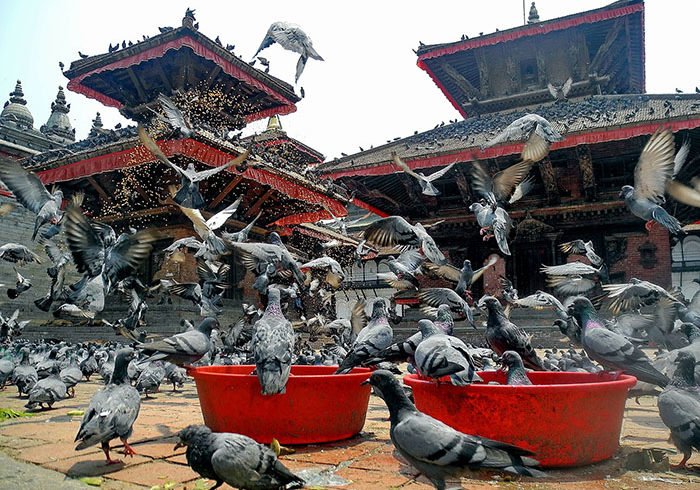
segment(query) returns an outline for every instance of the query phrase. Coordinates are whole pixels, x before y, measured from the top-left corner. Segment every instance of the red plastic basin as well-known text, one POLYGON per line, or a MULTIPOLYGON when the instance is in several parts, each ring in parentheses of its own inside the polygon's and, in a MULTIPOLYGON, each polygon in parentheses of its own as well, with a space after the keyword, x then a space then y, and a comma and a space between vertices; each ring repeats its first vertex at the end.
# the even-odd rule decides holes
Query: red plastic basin
MULTIPOLYGON (((462 432, 509 443, 533 451, 543 467, 565 467, 585 465, 610 458, 617 451, 627 393, 636 383, 636 377, 621 375, 616 381, 606 374, 555 372, 528 372, 533 386, 519 386, 476 384, 460 387, 451 385, 448 378, 441 384, 412 375, 404 376, 404 382, 412 388, 417 408, 462 432)), ((499 372, 479 372, 485 383, 492 381, 505 383, 505 373, 499 372)))
POLYGON ((211 366, 191 368, 188 373, 195 379, 200 404, 205 424, 215 432, 232 432, 246 435, 262 443, 270 443, 274 437, 282 444, 305 444, 335 441, 348 438, 360 432, 365 422, 371 388, 360 383, 369 377, 371 371, 366 368, 357 368, 347 375, 333 375, 337 367, 321 366, 293 366, 285 394, 268 396, 261 395, 258 378, 250 374, 255 366, 241 365, 237 366, 211 366))

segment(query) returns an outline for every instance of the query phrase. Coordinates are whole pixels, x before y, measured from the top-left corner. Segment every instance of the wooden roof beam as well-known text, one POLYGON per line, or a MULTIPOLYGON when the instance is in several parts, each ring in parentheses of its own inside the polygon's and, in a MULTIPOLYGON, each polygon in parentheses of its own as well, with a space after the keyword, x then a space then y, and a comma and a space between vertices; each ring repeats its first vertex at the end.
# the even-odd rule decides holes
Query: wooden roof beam
POLYGON ((111 203, 111 198, 105 190, 97 181, 94 177, 88 176, 86 179, 91 186, 95 189, 105 203, 111 203))
POLYGON ((441 67, 446 74, 452 79, 457 86, 464 94, 468 98, 480 99, 481 95, 479 91, 456 69, 449 63, 446 62, 441 64, 441 67))
POLYGON ((155 63, 157 73, 162 82, 165 86, 169 92, 168 95, 172 94, 174 91, 169 78, 165 72, 163 68, 162 63, 155 63))
POLYGON ((617 19, 613 27, 608 32, 604 41, 589 64, 589 73, 598 71, 600 65, 620 33, 623 27, 623 22, 619 19, 617 19))
POLYGON ((132 67, 127 67, 126 71, 129 77, 137 91, 138 94, 142 102, 145 102, 147 99, 146 95, 145 90, 141 82, 135 74, 132 67))
POLYGON ((172 206, 162 206, 148 209, 134 211, 127 213, 121 213, 103 216, 99 218, 100 222, 108 223, 120 221, 128 221, 134 218, 152 216, 163 214, 170 212, 174 212, 175 208, 172 206))
POLYGON ((221 71, 222 69, 220 65, 216 65, 207 78, 204 84, 204 85, 207 89, 210 88, 214 81, 221 71))
POLYGON ((216 208, 223 200, 244 178, 242 174, 233 178, 226 186, 211 202, 208 207, 212 209, 216 208))
POLYGON ((273 188, 269 188, 246 212, 245 217, 250 218, 257 214, 262 206, 271 198, 275 191, 273 188))

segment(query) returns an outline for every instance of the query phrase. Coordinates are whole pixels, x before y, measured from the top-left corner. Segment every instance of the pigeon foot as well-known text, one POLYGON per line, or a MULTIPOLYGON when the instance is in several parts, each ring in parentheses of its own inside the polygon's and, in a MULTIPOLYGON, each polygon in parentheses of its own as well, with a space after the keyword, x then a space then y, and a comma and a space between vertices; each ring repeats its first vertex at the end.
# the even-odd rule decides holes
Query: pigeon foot
POLYGON ((132 457, 137 454, 135 450, 129 445, 126 439, 121 439, 122 442, 124 446, 123 453, 125 456, 129 456, 132 457))
POLYGON ((645 223, 645 228, 648 233, 650 233, 654 227, 655 221, 651 220, 650 220, 645 223))

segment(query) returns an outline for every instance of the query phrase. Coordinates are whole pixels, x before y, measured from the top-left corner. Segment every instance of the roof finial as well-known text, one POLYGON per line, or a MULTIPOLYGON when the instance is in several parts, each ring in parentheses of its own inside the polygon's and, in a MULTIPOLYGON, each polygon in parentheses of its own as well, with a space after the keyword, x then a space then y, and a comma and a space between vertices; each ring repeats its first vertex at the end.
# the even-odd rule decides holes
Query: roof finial
POLYGON ((535 5, 535 2, 533 1, 530 8, 528 19, 528 24, 531 24, 539 22, 540 20, 537 9, 535 5))
POLYGON ((102 123, 100 112, 97 112, 95 118, 92 122, 92 126, 89 133, 88 137, 91 138, 103 133, 104 132, 103 127, 103 121, 102 123))
POLYGON ((272 115, 274 116, 270 117, 268 121, 266 130, 269 131, 283 131, 282 125, 278 115, 272 115))
POLYGON ((10 93, 10 102, 25 105, 28 103, 23 97, 24 95, 21 81, 17 79, 16 86, 14 91, 10 93))
POLYGON ((41 127, 40 131, 52 139, 65 144, 75 141, 75 132, 67 115, 70 110, 70 104, 66 104, 66 99, 63 87, 59 86, 57 95, 55 100, 51 105, 51 114, 46 124, 41 127))

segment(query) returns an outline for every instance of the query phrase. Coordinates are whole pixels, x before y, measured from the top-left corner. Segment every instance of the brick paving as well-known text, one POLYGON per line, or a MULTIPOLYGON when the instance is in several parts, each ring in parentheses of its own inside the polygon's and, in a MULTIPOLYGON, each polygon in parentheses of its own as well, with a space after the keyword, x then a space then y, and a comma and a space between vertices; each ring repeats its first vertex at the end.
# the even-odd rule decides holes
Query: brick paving
MULTIPOLYGON (((140 415, 130 442, 138 454, 132 458, 125 458, 120 465, 105 465, 103 453, 97 447, 75 452, 73 440, 82 417, 66 415, 69 411, 85 409, 93 393, 102 386, 98 381, 78 384, 75 398, 56 403, 53 410, 39 412, 33 417, 8 420, 0 424, 0 449, 15 460, 18 468, 25 468, 24 463, 31 463, 75 479, 83 477, 98 477, 103 489, 161 488, 202 489, 214 483, 202 480, 185 464, 184 449, 173 450, 177 431, 189 424, 203 423, 194 383, 188 383, 181 392, 173 393, 166 388, 151 399, 143 399, 140 415)), ((622 439, 622 448, 614 458, 606 462, 577 469, 550 471, 552 477, 549 481, 517 480, 493 474, 480 473, 461 480, 462 488, 475 489, 501 487, 532 489, 586 489, 679 488, 700 488, 700 474, 691 472, 641 472, 625 470, 625 463, 628 455, 644 448, 673 449, 667 441, 668 433, 658 417, 654 399, 646 397, 637 403, 633 400, 628 401, 622 439)), ((327 444, 298 446, 295 453, 281 458, 292 471, 308 474, 330 473, 347 480, 347 489, 379 489, 383 488, 420 489, 432 488, 414 469, 395 457, 388 435, 388 414, 382 401, 372 395, 363 432, 349 440, 327 444)), ((26 399, 19 399, 13 387, 0 392, 0 407, 22 410, 26 399)), ((671 454, 670 461, 676 463, 681 459, 679 455, 671 454)), ((694 456, 689 463, 700 464, 700 457, 694 456)))

